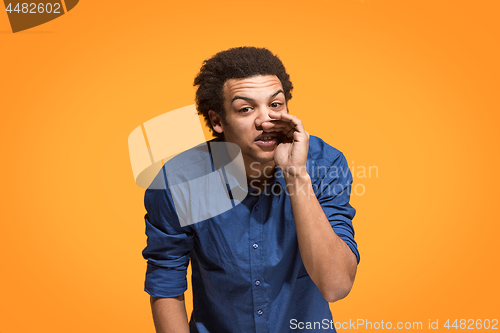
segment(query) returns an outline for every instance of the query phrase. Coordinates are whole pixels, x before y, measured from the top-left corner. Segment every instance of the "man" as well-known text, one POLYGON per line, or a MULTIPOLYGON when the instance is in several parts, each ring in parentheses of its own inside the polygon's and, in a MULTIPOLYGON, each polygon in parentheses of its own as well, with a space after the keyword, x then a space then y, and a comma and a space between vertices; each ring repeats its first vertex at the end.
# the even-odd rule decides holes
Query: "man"
POLYGON ((351 221, 356 212, 349 203, 352 177, 343 154, 316 137, 308 135, 298 117, 288 114, 288 102, 291 98, 292 85, 281 61, 266 49, 243 47, 220 52, 205 62, 195 80, 197 108, 219 141, 235 143, 241 148, 250 193, 239 205, 215 217, 184 227, 180 226, 169 190, 146 190, 145 198, 148 244, 143 253, 148 262, 145 290, 150 294, 153 316, 157 332, 289 332, 302 327, 313 327, 316 331, 335 332, 328 303, 344 298, 351 291, 359 258, 351 221), (186 289, 186 270, 190 258, 192 263, 193 313, 188 324, 183 294, 186 289))

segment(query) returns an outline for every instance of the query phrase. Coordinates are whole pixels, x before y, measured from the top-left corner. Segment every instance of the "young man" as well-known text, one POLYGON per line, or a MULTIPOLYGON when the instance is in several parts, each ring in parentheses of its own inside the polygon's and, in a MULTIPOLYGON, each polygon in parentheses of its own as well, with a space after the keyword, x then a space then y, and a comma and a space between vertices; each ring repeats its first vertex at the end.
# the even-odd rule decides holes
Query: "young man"
POLYGON ((183 227, 178 222, 170 190, 146 190, 145 198, 148 244, 142 254, 148 261, 145 289, 151 296, 152 311, 157 332, 288 332, 312 326, 310 331, 335 332, 328 303, 344 298, 351 291, 359 258, 351 221, 356 212, 349 202, 352 177, 343 154, 316 137, 308 135, 298 117, 288 114, 288 102, 291 98, 292 85, 281 61, 266 49, 243 47, 220 52, 205 62, 195 80, 197 108, 218 140, 237 144, 241 149, 250 192, 239 205, 210 219, 183 227), (183 294, 187 288, 185 272, 191 258, 194 309, 188 324, 183 294))

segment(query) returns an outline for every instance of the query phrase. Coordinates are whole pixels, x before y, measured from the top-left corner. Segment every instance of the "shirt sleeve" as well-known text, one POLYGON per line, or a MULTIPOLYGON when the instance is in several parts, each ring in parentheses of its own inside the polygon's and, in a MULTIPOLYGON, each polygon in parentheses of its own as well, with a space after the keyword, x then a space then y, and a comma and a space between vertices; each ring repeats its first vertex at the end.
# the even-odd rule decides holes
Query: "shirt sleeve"
POLYGON ((339 153, 327 171, 325 175, 316 186, 316 192, 318 200, 335 233, 347 244, 355 255, 359 264, 360 257, 357 245, 354 239, 354 230, 352 220, 354 218, 356 211, 350 204, 351 187, 353 180, 351 172, 349 169, 346 159, 342 153, 339 153))
POLYGON ((147 241, 147 245, 142 254, 147 261, 147 268, 145 282, 145 291, 150 295, 154 297, 173 297, 181 295, 187 290, 187 284, 186 273, 190 257, 190 253, 193 243, 193 233, 190 226, 181 227, 179 222, 168 186, 163 186, 163 189, 146 189, 144 201, 147 213, 145 217, 147 241))

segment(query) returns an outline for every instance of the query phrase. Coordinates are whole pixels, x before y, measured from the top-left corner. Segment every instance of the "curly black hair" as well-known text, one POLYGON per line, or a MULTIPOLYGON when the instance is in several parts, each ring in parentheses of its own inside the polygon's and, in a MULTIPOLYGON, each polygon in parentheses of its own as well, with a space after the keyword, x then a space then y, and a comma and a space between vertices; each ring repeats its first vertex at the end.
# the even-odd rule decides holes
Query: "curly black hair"
POLYGON ((223 133, 218 133, 213 130, 210 120, 208 112, 212 110, 220 114, 223 122, 225 122, 225 116, 223 86, 227 79, 240 79, 247 78, 258 75, 276 75, 281 82, 285 96, 286 103, 293 97, 291 93, 293 86, 283 64, 279 58, 266 48, 246 47, 236 47, 218 53, 209 59, 204 61, 202 66, 194 81, 194 86, 198 86, 196 93, 196 103, 198 114, 203 116, 207 125, 217 139, 223 139, 223 133))

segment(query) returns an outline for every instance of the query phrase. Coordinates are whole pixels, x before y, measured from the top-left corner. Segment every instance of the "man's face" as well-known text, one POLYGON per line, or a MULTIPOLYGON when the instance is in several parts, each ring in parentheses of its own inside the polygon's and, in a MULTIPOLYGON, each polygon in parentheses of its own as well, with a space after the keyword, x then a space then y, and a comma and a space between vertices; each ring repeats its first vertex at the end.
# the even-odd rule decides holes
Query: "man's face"
POLYGON ((271 119, 268 115, 270 111, 288 113, 284 92, 280 81, 275 75, 268 75, 266 76, 255 76, 243 79, 231 79, 226 81, 223 87, 224 99, 224 105, 226 113, 225 122, 221 122, 220 129, 224 132, 225 141, 237 144, 241 149, 245 162, 248 163, 256 162, 264 164, 272 164, 274 160, 274 155, 277 145, 281 142, 283 135, 281 132, 271 131, 264 132, 261 126, 262 123, 271 119))

